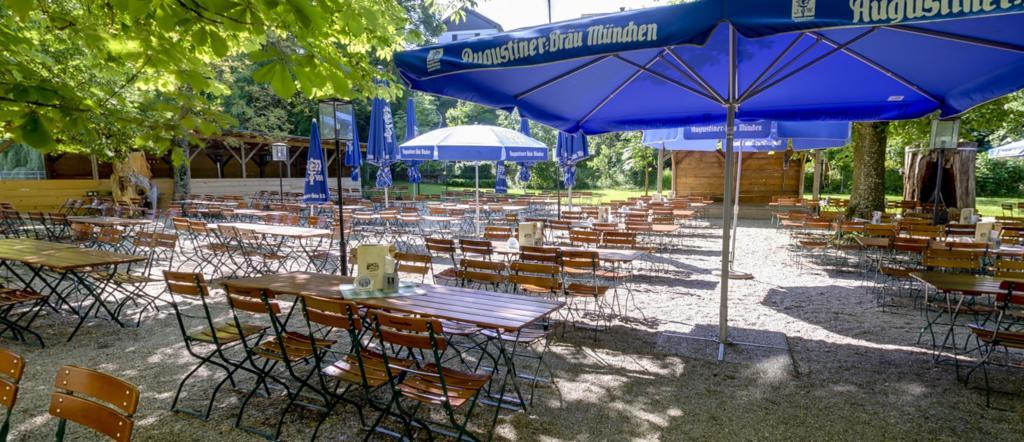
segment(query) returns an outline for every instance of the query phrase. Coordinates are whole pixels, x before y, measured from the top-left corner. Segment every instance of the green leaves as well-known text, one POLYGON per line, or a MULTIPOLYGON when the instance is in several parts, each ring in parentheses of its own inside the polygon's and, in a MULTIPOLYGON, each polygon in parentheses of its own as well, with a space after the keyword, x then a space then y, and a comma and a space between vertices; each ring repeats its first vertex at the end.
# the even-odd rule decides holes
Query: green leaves
POLYGON ((52 149, 55 145, 54 139, 49 129, 44 122, 41 116, 37 113, 33 112, 26 115, 22 121, 14 129, 15 140, 33 147, 40 150, 47 151, 52 149))
POLYGON ((294 95, 296 91, 295 83, 286 66, 278 62, 272 62, 255 71, 252 77, 259 82, 269 83, 276 94, 283 99, 287 99, 294 95))

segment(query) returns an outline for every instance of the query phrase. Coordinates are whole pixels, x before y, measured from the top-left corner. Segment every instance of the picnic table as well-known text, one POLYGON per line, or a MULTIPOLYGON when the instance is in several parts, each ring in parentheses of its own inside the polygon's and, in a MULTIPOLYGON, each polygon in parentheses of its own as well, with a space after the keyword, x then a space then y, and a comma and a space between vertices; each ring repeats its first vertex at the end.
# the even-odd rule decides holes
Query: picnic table
MULTIPOLYGON (((46 304, 56 312, 62 303, 80 318, 68 339, 69 343, 96 308, 101 308, 119 327, 125 327, 117 315, 104 301, 101 291, 115 275, 115 271, 106 272, 106 279, 101 287, 97 287, 88 277, 97 268, 115 267, 147 260, 142 256, 137 256, 92 249, 83 249, 67 244, 29 239, 1 239, 0 244, 0 265, 4 268, 27 289, 33 289, 41 284, 43 289, 37 291, 47 296, 46 304), (84 313, 78 311, 65 296, 66 287, 60 287, 66 281, 82 288, 93 301, 84 313), (27 279, 23 274, 15 269, 14 264, 20 264, 29 270, 30 275, 27 279), (50 296, 58 299, 57 306, 49 303, 50 296)), ((13 321, 23 331, 30 332, 42 341, 41 337, 29 329, 36 315, 32 315, 26 324, 17 323, 26 314, 13 321)))
POLYGON ((313 258, 318 255, 324 243, 332 237, 331 230, 305 227, 251 223, 229 223, 210 224, 211 228, 215 229, 219 226, 226 226, 252 232, 268 238, 261 242, 265 249, 281 251, 287 257, 286 264, 291 263, 290 269, 303 269, 308 270, 315 267, 313 258), (277 238, 276 244, 270 242, 269 237, 277 238))
MULTIPOLYGON (((417 294, 406 296, 385 296, 351 299, 356 303, 369 308, 430 317, 469 324, 495 331, 495 337, 491 339, 499 349, 498 356, 494 358, 495 370, 504 365, 504 375, 498 390, 496 414, 505 402, 516 402, 525 410, 526 404, 518 385, 513 354, 502 334, 517 335, 529 326, 565 306, 564 302, 536 297, 507 294, 474 289, 426 284, 413 284, 418 289, 417 294), (517 399, 507 398, 504 394, 510 383, 517 399)), ((353 277, 305 272, 292 272, 231 280, 232 286, 254 289, 268 289, 287 295, 344 299, 341 286, 353 282, 353 277)))
MULTIPOLYGON (((979 297, 987 297, 1005 293, 1000 286, 1005 279, 992 276, 963 273, 956 273, 932 271, 910 272, 911 277, 930 287, 942 296, 939 304, 931 304, 937 311, 934 318, 927 318, 928 322, 922 329, 922 334, 926 331, 932 333, 936 360, 938 360, 942 348, 951 347, 955 353, 958 349, 955 330, 957 326, 956 322, 961 314, 988 315, 991 311, 989 304, 979 301, 979 297), (944 315, 948 318, 948 329, 944 332, 942 343, 935 343, 933 325, 941 325, 936 321, 944 315)), ((926 304, 930 304, 926 294, 926 304)))

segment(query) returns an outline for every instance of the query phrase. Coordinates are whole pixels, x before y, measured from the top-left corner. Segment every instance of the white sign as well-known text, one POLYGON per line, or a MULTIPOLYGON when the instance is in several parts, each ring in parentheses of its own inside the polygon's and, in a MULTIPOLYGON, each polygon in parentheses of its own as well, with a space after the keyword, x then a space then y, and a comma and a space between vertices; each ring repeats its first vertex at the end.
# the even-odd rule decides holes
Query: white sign
POLYGON ((287 161, 289 156, 288 147, 286 144, 272 144, 272 161, 287 161))

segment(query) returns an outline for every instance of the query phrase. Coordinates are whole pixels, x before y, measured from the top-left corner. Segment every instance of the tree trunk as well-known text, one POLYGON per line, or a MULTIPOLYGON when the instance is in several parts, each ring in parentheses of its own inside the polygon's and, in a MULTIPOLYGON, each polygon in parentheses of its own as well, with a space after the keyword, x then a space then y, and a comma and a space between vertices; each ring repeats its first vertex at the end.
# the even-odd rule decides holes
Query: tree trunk
POLYGON ((885 211, 885 154, 887 143, 887 136, 888 122, 873 122, 871 123, 854 123, 852 138, 854 153, 854 167, 851 197, 848 214, 853 216, 870 219, 872 211, 885 211))
POLYGON ((650 176, 649 170, 645 170, 644 175, 644 196, 648 196, 649 182, 649 174, 650 176))

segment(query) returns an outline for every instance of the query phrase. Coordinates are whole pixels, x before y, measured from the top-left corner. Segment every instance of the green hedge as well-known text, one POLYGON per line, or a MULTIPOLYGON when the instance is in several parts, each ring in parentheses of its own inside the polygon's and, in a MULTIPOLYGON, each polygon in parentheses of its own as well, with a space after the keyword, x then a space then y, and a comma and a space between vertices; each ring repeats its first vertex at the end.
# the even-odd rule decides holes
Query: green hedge
MULTIPOLYGON (((475 188, 475 180, 471 178, 460 178, 452 177, 447 180, 447 185, 451 187, 456 187, 475 188)), ((480 189, 493 189, 495 185, 495 179, 486 179, 480 178, 480 189)))

